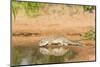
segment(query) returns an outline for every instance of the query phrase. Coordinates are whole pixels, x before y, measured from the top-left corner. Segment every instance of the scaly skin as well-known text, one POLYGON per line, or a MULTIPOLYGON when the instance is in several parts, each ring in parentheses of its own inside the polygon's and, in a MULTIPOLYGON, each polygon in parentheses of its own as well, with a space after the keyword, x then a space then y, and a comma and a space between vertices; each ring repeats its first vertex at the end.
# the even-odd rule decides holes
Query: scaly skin
POLYGON ((50 38, 52 37, 48 38, 50 37, 42 39, 39 43, 39 46, 45 46, 52 45, 65 46, 72 45, 77 46, 81 46, 83 45, 79 42, 72 41, 66 38, 62 37, 54 37, 50 38))

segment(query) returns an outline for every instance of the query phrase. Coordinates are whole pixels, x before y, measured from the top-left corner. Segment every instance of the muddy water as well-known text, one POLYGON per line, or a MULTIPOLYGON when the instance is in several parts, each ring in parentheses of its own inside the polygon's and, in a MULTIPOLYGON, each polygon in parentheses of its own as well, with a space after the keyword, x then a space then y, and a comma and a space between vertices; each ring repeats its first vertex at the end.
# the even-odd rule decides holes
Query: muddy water
MULTIPOLYGON (((32 46, 27 46, 28 47, 22 46, 14 46, 12 49, 12 65, 20 65, 35 64, 41 64, 54 63, 71 62, 86 61, 91 61, 95 60, 95 49, 94 47, 84 46, 86 47, 72 46, 66 46, 68 47, 62 46, 63 47, 59 46, 61 47, 57 46, 45 47, 40 47, 36 45, 32 46)), ((27 45, 30 45, 30 43, 28 44, 27 45)), ((26 42, 25 44, 24 42, 25 46, 26 44, 26 42)))

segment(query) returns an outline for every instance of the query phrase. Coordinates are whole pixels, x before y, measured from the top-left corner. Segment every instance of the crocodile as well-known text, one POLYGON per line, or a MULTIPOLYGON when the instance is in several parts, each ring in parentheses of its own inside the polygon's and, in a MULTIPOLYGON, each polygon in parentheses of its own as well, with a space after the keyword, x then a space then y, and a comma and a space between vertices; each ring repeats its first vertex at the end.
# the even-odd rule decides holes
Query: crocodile
POLYGON ((39 46, 43 47, 46 46, 51 45, 64 46, 72 45, 77 46, 84 46, 78 41, 73 41, 67 38, 63 37, 47 37, 42 39, 41 39, 39 43, 39 46))

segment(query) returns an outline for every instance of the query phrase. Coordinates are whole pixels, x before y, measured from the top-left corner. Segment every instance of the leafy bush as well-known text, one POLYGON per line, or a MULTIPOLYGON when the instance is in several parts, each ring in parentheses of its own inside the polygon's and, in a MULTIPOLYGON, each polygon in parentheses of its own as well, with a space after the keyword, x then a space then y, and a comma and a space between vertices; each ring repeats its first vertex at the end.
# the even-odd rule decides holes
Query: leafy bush
POLYGON ((40 8, 44 5, 43 3, 39 3, 33 2, 30 3, 29 1, 27 4, 26 2, 25 8, 24 8, 26 12, 26 14, 28 14, 30 16, 38 15, 39 13, 40 8))
POLYGON ((96 36, 95 31, 95 29, 90 29, 90 30, 82 35, 82 39, 91 40, 95 40, 95 34, 96 36))
POLYGON ((16 17, 17 11, 20 9, 24 9, 27 15, 32 16, 35 14, 38 14, 39 13, 39 9, 44 5, 43 3, 33 2, 17 2, 16 0, 12 0, 12 12, 14 16, 15 17, 16 17))
POLYGON ((83 6, 84 11, 92 12, 95 8, 95 6, 83 6))

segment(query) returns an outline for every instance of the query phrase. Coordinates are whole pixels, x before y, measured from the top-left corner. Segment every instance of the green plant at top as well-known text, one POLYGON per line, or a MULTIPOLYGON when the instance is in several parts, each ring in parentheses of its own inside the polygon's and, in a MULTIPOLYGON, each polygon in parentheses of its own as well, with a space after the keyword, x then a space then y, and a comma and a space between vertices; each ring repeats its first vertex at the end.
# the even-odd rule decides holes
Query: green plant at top
POLYGON ((15 18, 16 16, 16 15, 19 9, 24 9, 27 15, 32 16, 34 16, 34 14, 38 14, 39 13, 39 9, 44 5, 43 3, 33 2, 17 2, 16 0, 12 0, 12 12, 15 18))
POLYGON ((30 16, 34 16, 39 15, 40 8, 45 4, 41 3, 36 3, 34 2, 30 3, 28 2, 25 6, 25 10, 28 15, 30 16))
POLYGON ((89 40, 95 40, 95 29, 90 29, 90 30, 82 35, 82 39, 89 40))
MULTIPOLYGON (((36 2, 19 2, 15 0, 12 0, 12 12, 15 19, 17 13, 19 9, 24 9, 27 15, 30 16, 38 16, 40 14, 39 10, 40 12, 40 8, 41 8, 47 4, 36 2)), ((95 6, 82 6, 83 10, 85 11, 92 12, 95 8, 95 6)), ((68 6, 68 5, 67 4, 67 6, 68 6)))
POLYGON ((83 6, 84 11, 92 12, 95 8, 95 6, 83 6))
POLYGON ((14 16, 15 17, 16 17, 17 11, 19 8, 19 3, 14 0, 12 0, 12 12, 14 16))

